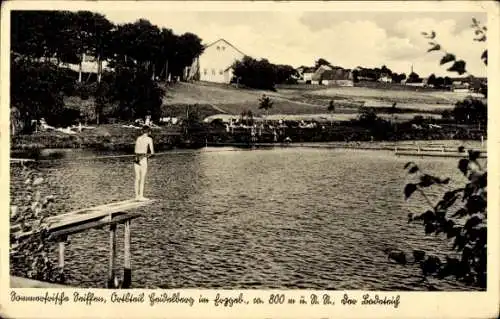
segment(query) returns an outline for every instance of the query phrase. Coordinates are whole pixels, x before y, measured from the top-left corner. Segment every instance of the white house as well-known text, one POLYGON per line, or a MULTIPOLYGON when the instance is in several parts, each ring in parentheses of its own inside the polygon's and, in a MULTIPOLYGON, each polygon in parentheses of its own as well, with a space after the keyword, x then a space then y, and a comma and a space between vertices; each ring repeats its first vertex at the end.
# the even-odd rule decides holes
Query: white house
POLYGON ((406 82, 404 83, 406 86, 417 87, 424 87, 427 85, 423 82, 416 82, 418 83, 412 82, 406 82))
MULTIPOLYGON (((85 73, 97 73, 98 67, 97 59, 94 57, 90 55, 83 54, 82 67, 82 72, 85 73)), ((61 63, 61 67, 65 67, 77 72, 80 70, 80 65, 78 64, 61 63)), ((102 69, 105 70, 109 69, 108 66, 108 62, 104 60, 103 62, 102 60, 102 69)))
POLYGON ((392 83, 392 78, 387 74, 383 74, 379 77, 378 82, 385 83, 392 83))
POLYGON ((299 78, 298 82, 301 83, 308 83, 308 84, 312 83, 312 78, 315 72, 316 71, 314 67, 308 67, 302 66, 298 68, 297 71, 299 74, 299 78))
POLYGON ((232 65, 237 61, 241 59, 246 55, 230 43, 222 38, 205 46, 204 51, 193 63, 191 66, 186 69, 186 80, 196 80, 219 83, 230 83, 233 76, 233 72, 232 65))

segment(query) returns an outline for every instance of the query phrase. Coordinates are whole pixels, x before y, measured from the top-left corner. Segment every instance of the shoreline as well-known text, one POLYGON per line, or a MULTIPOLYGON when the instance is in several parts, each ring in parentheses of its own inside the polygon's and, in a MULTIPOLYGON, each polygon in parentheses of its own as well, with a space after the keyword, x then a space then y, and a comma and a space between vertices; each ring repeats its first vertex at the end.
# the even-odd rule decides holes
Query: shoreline
MULTIPOLYGON (((360 142, 313 142, 277 143, 207 143, 206 145, 194 148, 184 147, 172 147, 166 150, 157 151, 156 155, 164 155, 171 152, 187 151, 191 149, 198 150, 203 150, 208 148, 217 149, 231 148, 244 150, 261 149, 290 148, 331 149, 346 150, 369 151, 385 151, 390 152, 397 156, 454 157, 452 158, 466 157, 467 153, 458 151, 458 146, 463 146, 467 149, 481 152, 480 158, 487 158, 487 151, 486 146, 481 146, 481 141, 469 140, 434 140, 428 141, 414 140, 392 142, 388 141, 360 142)), ((63 160, 76 161, 93 159, 106 158, 131 157, 134 154, 120 150, 97 150, 102 152, 102 154, 95 154, 96 150, 87 148, 43 148, 36 151, 11 149, 11 163, 21 163, 43 161, 63 160), (86 150, 94 155, 72 156, 66 157, 66 153, 81 152, 86 154, 86 150)))

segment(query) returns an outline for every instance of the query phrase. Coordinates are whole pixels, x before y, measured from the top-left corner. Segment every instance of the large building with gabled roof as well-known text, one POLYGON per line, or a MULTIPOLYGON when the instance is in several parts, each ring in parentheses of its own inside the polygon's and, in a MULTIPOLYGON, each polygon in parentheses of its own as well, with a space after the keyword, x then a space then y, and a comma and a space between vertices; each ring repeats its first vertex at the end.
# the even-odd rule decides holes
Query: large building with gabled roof
POLYGON ((242 59, 246 55, 233 45, 224 39, 220 39, 205 46, 203 53, 193 62, 192 66, 187 68, 186 73, 186 80, 195 80, 218 83, 230 83, 233 76, 233 71, 232 66, 234 62, 242 59))

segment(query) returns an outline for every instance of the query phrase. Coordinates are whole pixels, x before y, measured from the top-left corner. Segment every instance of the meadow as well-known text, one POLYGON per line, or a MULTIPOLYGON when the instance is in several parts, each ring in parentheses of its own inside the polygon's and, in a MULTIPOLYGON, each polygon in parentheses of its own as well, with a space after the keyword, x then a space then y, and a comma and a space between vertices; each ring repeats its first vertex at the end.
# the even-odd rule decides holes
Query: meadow
POLYGON ((254 115, 266 115, 265 111, 259 109, 259 98, 264 94, 270 97, 273 102, 272 108, 268 111, 268 115, 303 115, 314 114, 323 115, 329 113, 327 109, 330 101, 334 100, 335 108, 334 112, 340 118, 352 118, 353 114, 359 113, 359 108, 363 106, 372 107, 379 110, 380 115, 388 113, 386 109, 391 107, 392 103, 396 103, 400 113, 406 113, 403 118, 418 115, 435 117, 444 110, 453 108, 455 103, 465 97, 463 95, 441 92, 385 89, 360 87, 332 87, 310 86, 306 88, 289 86, 281 88, 274 92, 260 90, 236 88, 228 85, 201 83, 180 83, 168 88, 163 102, 166 109, 196 104, 206 109, 212 107, 214 111, 208 112, 204 111, 204 115, 224 114, 239 115, 244 111, 250 110, 254 115))

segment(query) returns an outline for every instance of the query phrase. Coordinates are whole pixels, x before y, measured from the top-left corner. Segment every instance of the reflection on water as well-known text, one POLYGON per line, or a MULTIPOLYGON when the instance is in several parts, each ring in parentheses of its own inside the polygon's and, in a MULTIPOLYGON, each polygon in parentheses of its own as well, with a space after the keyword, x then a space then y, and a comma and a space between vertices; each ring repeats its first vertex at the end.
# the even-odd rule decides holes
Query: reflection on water
MULTIPOLYGON (((383 248, 435 250, 436 255, 447 250, 447 241, 432 237, 425 237, 422 226, 407 223, 407 213, 424 210, 418 198, 406 203, 402 195, 405 179, 404 164, 409 158, 398 158, 389 152, 306 149, 184 151, 174 152, 151 159, 145 196, 158 199, 153 205, 140 209, 145 215, 132 223, 132 262, 134 287, 257 289, 276 288, 389 290, 398 289, 423 289, 419 269, 390 264, 383 248)), ((62 211, 122 200, 133 197, 133 171, 131 158, 109 158, 82 162, 55 162, 46 169, 61 183, 57 195, 65 199, 57 204, 62 211)), ((108 250, 108 234, 106 230, 94 230, 72 237, 67 249, 67 268, 72 284, 88 287, 102 286, 106 282, 108 250)), ((429 171, 452 177, 458 184, 464 179, 455 171, 456 159, 414 159, 429 171)), ((458 284, 442 281, 440 289, 467 289, 458 284)), ((120 228, 117 236, 124 236, 120 228)))

